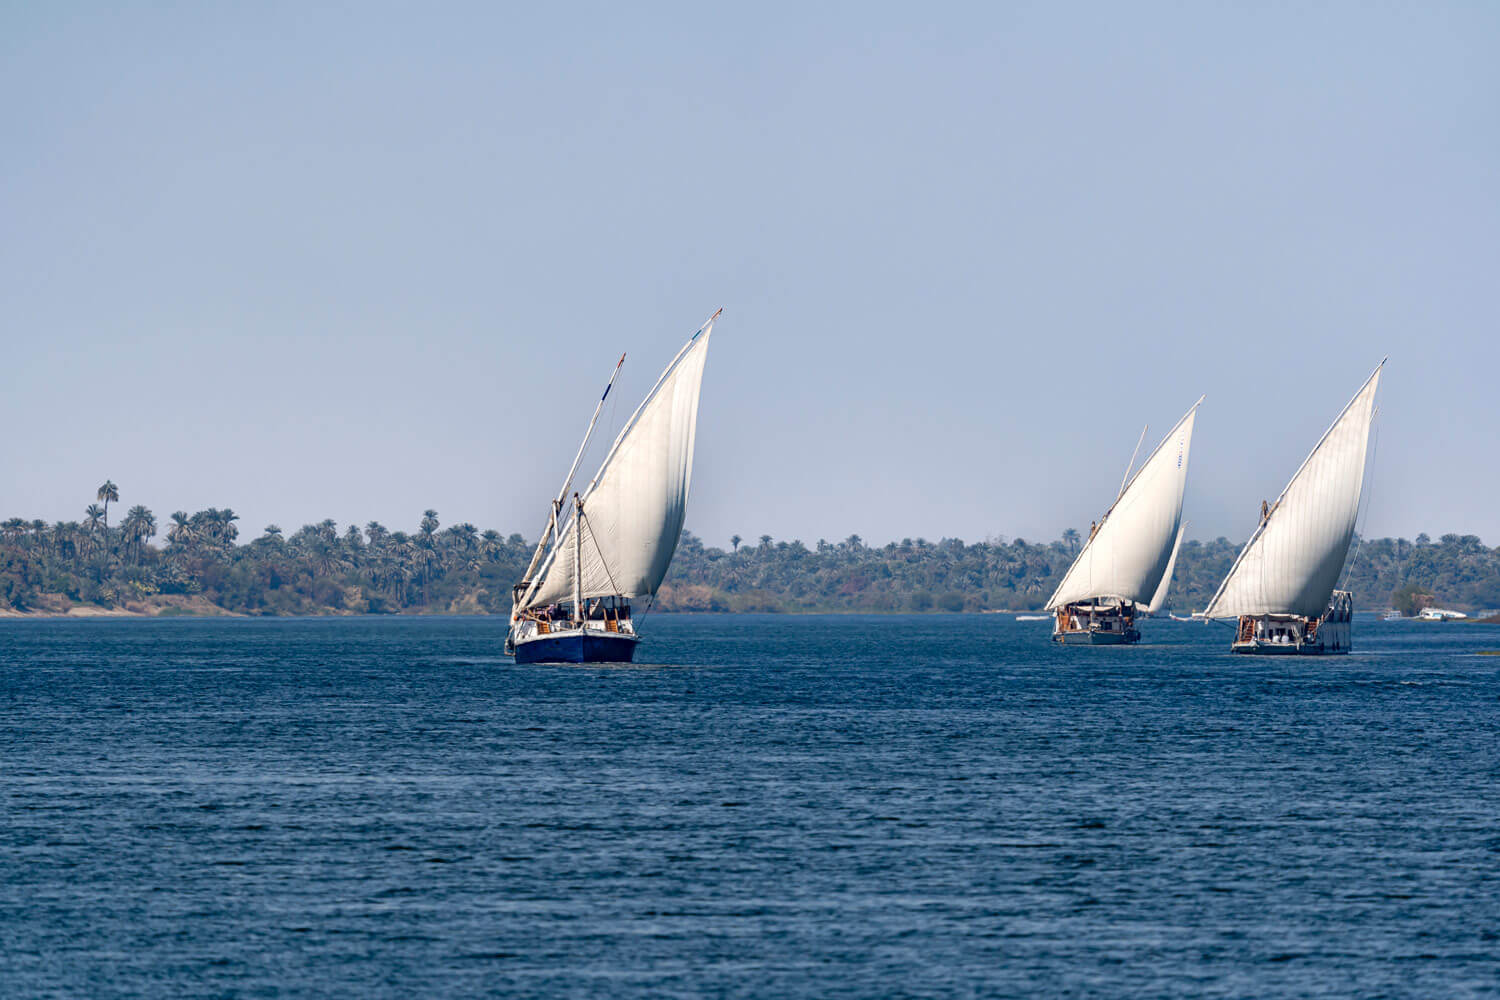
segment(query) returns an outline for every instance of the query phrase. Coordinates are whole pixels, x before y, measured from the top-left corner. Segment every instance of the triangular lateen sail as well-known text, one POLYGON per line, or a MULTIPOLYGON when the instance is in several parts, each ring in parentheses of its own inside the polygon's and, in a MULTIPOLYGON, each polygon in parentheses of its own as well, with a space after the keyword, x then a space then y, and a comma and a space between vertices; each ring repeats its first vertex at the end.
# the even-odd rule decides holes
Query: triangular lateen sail
POLYGON ((1047 604, 1048 610, 1089 598, 1106 597, 1143 604, 1154 596, 1169 562, 1180 521, 1192 432, 1201 397, 1166 435, 1123 490, 1074 561, 1047 604))
MULTIPOLYGON (((681 533, 691 477, 701 381, 714 320, 710 319, 685 345, 619 435, 582 498, 581 595, 584 599, 616 595, 633 598, 654 596, 665 575, 681 533)), ((575 569, 573 533, 579 527, 576 515, 563 527, 529 590, 518 603, 519 610, 572 600, 575 569)))
POLYGON ((1329 602, 1347 555, 1359 509, 1370 429, 1383 360, 1311 451, 1247 543, 1203 614, 1207 617, 1220 618, 1269 614, 1289 614, 1312 618, 1322 614, 1329 602))

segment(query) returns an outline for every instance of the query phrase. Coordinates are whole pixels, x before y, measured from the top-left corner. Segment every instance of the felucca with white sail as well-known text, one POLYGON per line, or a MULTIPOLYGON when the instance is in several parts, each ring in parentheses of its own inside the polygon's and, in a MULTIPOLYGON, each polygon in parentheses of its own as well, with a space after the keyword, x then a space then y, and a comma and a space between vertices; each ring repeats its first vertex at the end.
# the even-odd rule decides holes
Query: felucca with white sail
POLYGON ((1303 654, 1348 653, 1351 639, 1352 594, 1335 589, 1346 559, 1358 516, 1377 387, 1384 360, 1323 435, 1274 504, 1263 504, 1260 522, 1202 615, 1206 618, 1239 618, 1233 652, 1260 654, 1303 654))
POLYGON ((1068 570, 1045 608, 1055 614, 1054 642, 1093 645, 1135 643, 1142 637, 1135 623, 1139 611, 1156 611, 1164 602, 1183 529, 1181 517, 1192 431, 1201 396, 1152 452, 1132 478, 1127 467, 1126 481, 1068 570))
POLYGON ((632 601, 654 599, 670 564, 682 531, 692 468, 699 398, 709 339, 721 309, 688 340, 620 432, 589 485, 566 502, 579 465, 624 357, 620 359, 590 422, 585 438, 551 507, 547 524, 523 579, 515 585, 506 651, 513 653, 517 662, 631 662, 639 639, 632 613, 632 601))

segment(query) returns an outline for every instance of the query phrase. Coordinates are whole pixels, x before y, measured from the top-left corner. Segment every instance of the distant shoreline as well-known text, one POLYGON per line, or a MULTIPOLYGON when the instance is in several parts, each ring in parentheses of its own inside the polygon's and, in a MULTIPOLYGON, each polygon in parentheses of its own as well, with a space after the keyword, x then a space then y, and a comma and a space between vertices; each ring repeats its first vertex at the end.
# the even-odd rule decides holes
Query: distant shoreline
MULTIPOLYGON (((121 490, 106 481, 82 521, 0 520, 0 615, 8 617, 306 616, 408 614, 509 615, 513 585, 527 573, 535 552, 522 536, 462 523, 442 527, 436 510, 426 510, 413 530, 391 530, 376 522, 341 527, 330 518, 286 533, 274 524, 241 545, 237 514, 227 507, 175 513, 161 522, 141 504, 121 509, 121 490)), ((728 549, 711 546, 684 530, 667 576, 651 606, 656 613, 914 614, 937 613, 1038 614, 1080 549, 1081 533, 1070 530, 1054 541, 1036 542, 998 537, 980 541, 908 539, 870 547, 856 534, 836 542, 777 541, 763 534, 755 544, 733 535, 728 549)), ((1340 582, 1363 612, 1440 606, 1480 615, 1500 606, 1500 548, 1490 549, 1477 536, 1450 534, 1438 539, 1363 539, 1352 551, 1340 582)), ((1240 545, 1220 538, 1182 542, 1167 602, 1179 613, 1205 607, 1237 557, 1240 545)))
MULTIPOLYGON (((0 620, 77 620, 100 619, 164 620, 226 618, 250 620, 282 619, 345 618, 373 619, 450 617, 504 619, 506 615, 480 610, 414 610, 372 613, 338 609, 289 613, 250 614, 228 610, 205 601, 195 602, 164 602, 159 605, 108 608, 94 605, 75 604, 67 609, 37 609, 22 611, 0 608, 0 620)), ((674 617, 694 617, 704 615, 772 615, 782 617, 849 616, 931 616, 954 615, 977 616, 1036 616, 1044 613, 1025 609, 968 611, 852 610, 809 610, 748 611, 656 610, 655 615, 674 617)), ((1400 619, 1436 625, 1500 625, 1500 615, 1486 618, 1445 621, 1430 621, 1418 618, 1400 619)), ((1358 613, 1380 617, 1378 612, 1364 611, 1358 613)))

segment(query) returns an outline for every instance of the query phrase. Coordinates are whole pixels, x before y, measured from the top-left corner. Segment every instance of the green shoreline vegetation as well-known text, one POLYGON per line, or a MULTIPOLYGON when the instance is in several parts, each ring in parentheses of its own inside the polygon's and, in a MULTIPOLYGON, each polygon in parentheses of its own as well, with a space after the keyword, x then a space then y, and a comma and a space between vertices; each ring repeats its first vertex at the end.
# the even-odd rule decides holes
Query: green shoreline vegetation
MULTIPOLYGON (((289 535, 273 524, 247 544, 239 544, 238 515, 229 508, 173 513, 163 527, 149 509, 135 504, 111 525, 111 505, 120 503, 120 488, 106 481, 80 521, 6 520, 0 523, 0 614, 289 615, 388 613, 508 614, 511 586, 525 569, 533 547, 520 536, 463 524, 442 526, 436 511, 426 510, 414 531, 390 530, 376 522, 341 529, 332 519, 306 525, 289 535)), ((965 612, 1040 609, 1080 547, 1080 534, 1071 528, 1054 542, 996 538, 979 541, 907 539, 875 548, 853 535, 839 542, 776 541, 764 534, 752 545, 735 536, 729 549, 708 547, 685 531, 654 610, 669 612, 965 612)), ((1361 610, 1395 607, 1409 615, 1433 604, 1468 611, 1500 607, 1500 549, 1486 548, 1477 536, 1448 534, 1435 542, 1429 538, 1361 540, 1351 549, 1347 585, 1361 610)), ((1168 605, 1179 614, 1204 607, 1238 552, 1239 544, 1224 539, 1183 541, 1168 605)))

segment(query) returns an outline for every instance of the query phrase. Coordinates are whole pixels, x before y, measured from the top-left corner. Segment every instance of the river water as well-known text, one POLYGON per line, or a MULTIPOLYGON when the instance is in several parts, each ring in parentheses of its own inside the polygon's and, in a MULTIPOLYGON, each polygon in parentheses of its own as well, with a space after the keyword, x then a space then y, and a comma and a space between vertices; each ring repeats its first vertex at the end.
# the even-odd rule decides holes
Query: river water
POLYGON ((1150 620, 1138 648, 1053 648, 1046 624, 995 616, 655 616, 647 620, 640 664, 628 667, 516 666, 500 653, 505 622, 480 618, 0 621, 0 994, 7 997, 322 996, 690 997, 997 996, 1500 996, 1500 656, 1500 628, 1357 620, 1354 655, 1321 659, 1231 657, 1229 628, 1150 620))

